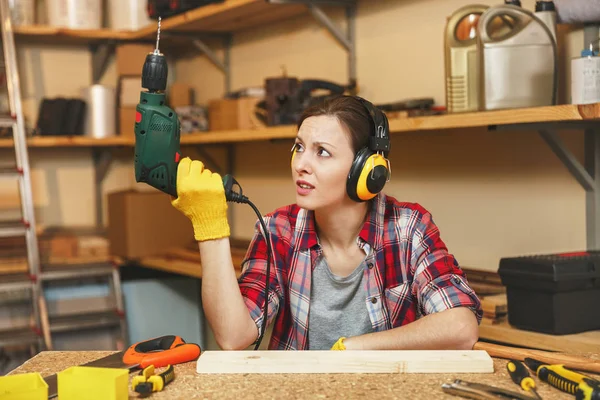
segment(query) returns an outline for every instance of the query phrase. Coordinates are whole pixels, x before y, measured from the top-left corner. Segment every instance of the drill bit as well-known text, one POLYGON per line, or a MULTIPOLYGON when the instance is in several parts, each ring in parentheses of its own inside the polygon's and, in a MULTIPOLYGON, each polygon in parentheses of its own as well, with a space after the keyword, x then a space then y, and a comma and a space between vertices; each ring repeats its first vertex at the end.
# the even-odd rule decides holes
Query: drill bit
POLYGON ((157 34, 156 47, 153 52, 148 53, 142 71, 142 87, 148 89, 151 93, 155 93, 166 90, 167 82, 168 67, 165 56, 160 52, 159 47, 161 24, 161 19, 159 16, 158 21, 158 29, 157 34))
POLYGON ((159 47, 160 36, 161 26, 161 18, 159 15, 158 20, 158 26, 156 43, 156 47, 154 51, 154 54, 158 55, 160 54, 159 47))

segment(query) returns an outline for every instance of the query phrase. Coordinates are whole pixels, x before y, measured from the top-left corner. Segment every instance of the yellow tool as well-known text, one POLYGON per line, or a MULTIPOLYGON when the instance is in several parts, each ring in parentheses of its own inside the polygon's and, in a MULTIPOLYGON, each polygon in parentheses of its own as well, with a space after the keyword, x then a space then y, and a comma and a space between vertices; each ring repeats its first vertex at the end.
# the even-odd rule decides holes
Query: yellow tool
POLYGON ((545 364, 537 360, 530 358, 524 358, 525 363, 531 370, 535 371, 537 375, 541 380, 562 391, 574 395, 577 400, 600 400, 600 381, 566 368, 562 365, 551 365, 545 364))
POLYGON ((141 371, 139 375, 134 377, 131 384, 133 390, 143 396, 147 396, 154 392, 160 391, 169 383, 174 380, 174 369, 172 365, 168 365, 165 371, 159 374, 155 375, 154 365, 150 365, 141 371))
POLYGON ((519 361, 515 360, 510 360, 507 364, 507 369, 510 375, 511 379, 523 389, 527 391, 531 391, 535 396, 536 398, 541 399, 539 395, 536 390, 536 385, 534 379, 530 376, 529 372, 523 363, 519 361))

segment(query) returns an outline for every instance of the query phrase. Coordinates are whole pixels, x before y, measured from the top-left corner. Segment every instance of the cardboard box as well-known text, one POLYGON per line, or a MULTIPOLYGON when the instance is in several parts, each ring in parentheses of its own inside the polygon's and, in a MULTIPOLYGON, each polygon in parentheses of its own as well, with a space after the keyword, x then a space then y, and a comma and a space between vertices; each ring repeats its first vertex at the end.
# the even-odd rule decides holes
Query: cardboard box
POLYGON ((236 99, 223 99, 211 100, 209 103, 209 130, 216 130, 254 129, 264 127, 264 126, 254 115, 254 110, 255 106, 261 99, 257 97, 247 97, 236 99))
POLYGON ((167 94, 167 101, 170 107, 173 108, 187 106, 192 105, 192 89, 190 85, 183 83, 178 82, 174 82, 168 89, 167 94))
POLYGON ((135 121, 136 107, 130 107, 119 107, 119 133, 121 136, 135 138, 135 121))
POLYGON ((184 247, 194 240, 193 228, 189 219, 173 207, 170 202, 170 196, 157 190, 145 192, 129 190, 110 193, 108 197, 108 227, 107 231, 111 255, 132 259, 160 254, 169 248, 177 246, 184 247))
POLYGON ((153 52, 154 48, 155 47, 151 44, 129 43, 127 44, 122 44, 117 46, 116 53, 116 60, 117 76, 127 75, 139 76, 142 74, 142 70, 147 54, 153 52))
POLYGON ((119 107, 136 107, 140 100, 140 95, 141 91, 146 91, 142 87, 141 76, 137 76, 133 77, 127 76, 129 77, 123 77, 119 79, 119 107))

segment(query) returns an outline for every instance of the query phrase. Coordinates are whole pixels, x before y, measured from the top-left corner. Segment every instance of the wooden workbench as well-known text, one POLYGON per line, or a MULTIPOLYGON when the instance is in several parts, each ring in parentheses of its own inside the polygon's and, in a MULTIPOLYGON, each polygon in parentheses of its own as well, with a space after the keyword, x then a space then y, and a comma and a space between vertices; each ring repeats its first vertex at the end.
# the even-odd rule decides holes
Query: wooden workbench
MULTIPOLYGON (((278 374, 200 375, 196 373, 196 363, 192 362, 175 366, 175 380, 162 391, 153 394, 151 399, 229 399, 240 400, 265 399, 364 398, 380 400, 385 399, 403 399, 458 398, 442 393, 441 384, 457 379, 487 384, 515 391, 521 390, 511 380, 506 371, 506 360, 494 359, 494 374, 294 374, 282 375, 278 374)), ((87 352, 41 352, 9 374, 38 372, 45 376, 55 373, 74 365, 79 365, 110 354, 105 351, 87 352)), ((536 377, 540 394, 544 400, 574 398, 545 384, 540 384, 536 377)), ((595 359, 600 359, 600 353, 587 355, 595 359)), ((138 398, 135 393, 130 392, 130 399, 138 398)))

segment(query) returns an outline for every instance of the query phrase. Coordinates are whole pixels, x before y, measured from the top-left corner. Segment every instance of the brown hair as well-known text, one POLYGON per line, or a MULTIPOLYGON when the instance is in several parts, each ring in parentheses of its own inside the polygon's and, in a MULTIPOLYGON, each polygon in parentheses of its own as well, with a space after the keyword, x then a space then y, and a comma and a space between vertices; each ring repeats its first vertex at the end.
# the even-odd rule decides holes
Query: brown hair
POLYGON ((323 102, 308 108, 303 112, 297 124, 298 130, 305 119, 314 116, 319 116, 323 115, 336 117, 339 121, 347 130, 350 136, 352 146, 355 154, 363 147, 367 146, 370 134, 374 124, 369 114, 366 109, 359 100, 352 96, 342 95, 331 98, 328 98, 323 102))

